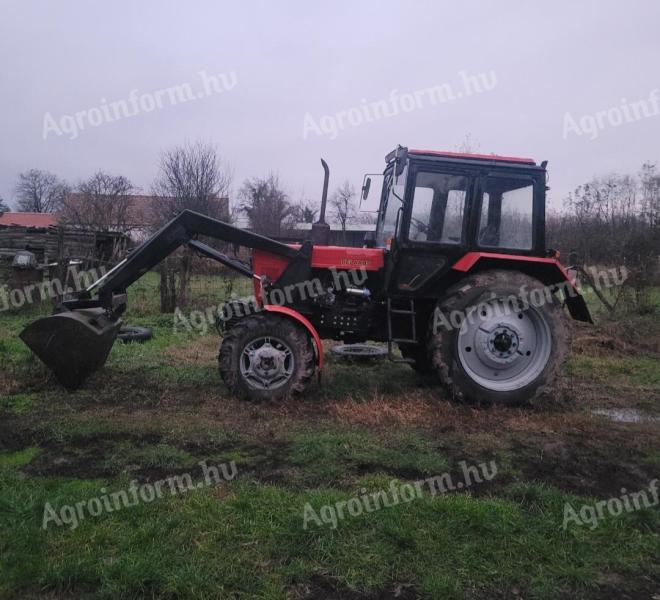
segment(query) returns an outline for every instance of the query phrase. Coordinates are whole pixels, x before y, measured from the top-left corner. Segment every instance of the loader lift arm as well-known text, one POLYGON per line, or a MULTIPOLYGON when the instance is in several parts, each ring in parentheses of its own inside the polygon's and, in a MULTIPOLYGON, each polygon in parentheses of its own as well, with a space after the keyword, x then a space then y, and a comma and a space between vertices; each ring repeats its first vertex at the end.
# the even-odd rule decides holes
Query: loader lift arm
POLYGON ((297 249, 272 239, 233 226, 216 219, 185 209, 149 239, 132 252, 125 260, 75 299, 64 301, 63 305, 69 309, 102 307, 109 311, 121 313, 125 307, 125 289, 182 245, 187 244, 197 251, 247 276, 253 276, 252 271, 243 264, 194 239, 195 235, 203 235, 234 244, 264 251, 289 258, 294 263, 306 258, 309 249, 297 249), (92 290, 97 289, 98 300, 92 297, 92 290))
POLYGON ((287 258, 288 265, 275 283, 261 278, 262 285, 279 285, 288 280, 304 277, 311 269, 311 245, 308 241, 296 248, 251 232, 245 231, 218 220, 186 209, 167 224, 111 270, 74 298, 61 303, 53 315, 39 319, 28 325, 19 335, 26 345, 52 370, 59 381, 69 389, 76 389, 88 375, 98 369, 105 363, 121 326, 120 315, 125 311, 127 303, 126 288, 182 245, 187 244, 197 251, 247 276, 258 277, 246 265, 221 253, 192 237, 202 235, 234 244, 264 251, 287 258))

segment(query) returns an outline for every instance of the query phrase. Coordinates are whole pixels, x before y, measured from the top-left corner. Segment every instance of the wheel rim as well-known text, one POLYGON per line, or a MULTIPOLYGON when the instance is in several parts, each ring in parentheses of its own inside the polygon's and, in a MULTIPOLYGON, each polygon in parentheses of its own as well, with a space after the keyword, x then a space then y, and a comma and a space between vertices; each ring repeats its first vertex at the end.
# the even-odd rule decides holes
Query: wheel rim
POLYGON ((496 299, 486 305, 480 305, 480 311, 465 319, 462 332, 458 335, 458 356, 462 366, 471 379, 483 387, 495 391, 511 391, 520 389, 533 382, 543 371, 550 357, 552 346, 552 338, 549 326, 542 313, 537 309, 531 306, 525 310, 513 310, 500 299, 496 299))
POLYGON ((290 380, 294 372, 295 360, 291 348, 279 338, 267 336, 257 338, 244 347, 240 357, 240 373, 251 388, 263 390, 272 390, 283 386, 290 380))

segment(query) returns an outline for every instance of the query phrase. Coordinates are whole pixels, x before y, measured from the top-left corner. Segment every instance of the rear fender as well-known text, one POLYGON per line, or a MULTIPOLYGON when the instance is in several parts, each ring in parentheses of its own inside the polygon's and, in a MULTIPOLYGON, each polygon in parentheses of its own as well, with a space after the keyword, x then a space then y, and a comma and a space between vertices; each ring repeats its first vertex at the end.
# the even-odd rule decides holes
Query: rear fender
POLYGON ((539 257, 479 252, 468 252, 452 266, 453 270, 465 273, 492 268, 505 268, 514 269, 536 278, 546 285, 557 285, 562 288, 567 307, 572 318, 576 320, 593 323, 589 310, 580 290, 564 266, 555 257, 539 257))
POLYGON ((264 310, 268 312, 281 314, 300 323, 311 335, 315 347, 316 361, 319 370, 322 370, 324 363, 324 351, 321 339, 318 333, 310 321, 300 313, 292 309, 285 306, 273 305, 264 305, 264 310))

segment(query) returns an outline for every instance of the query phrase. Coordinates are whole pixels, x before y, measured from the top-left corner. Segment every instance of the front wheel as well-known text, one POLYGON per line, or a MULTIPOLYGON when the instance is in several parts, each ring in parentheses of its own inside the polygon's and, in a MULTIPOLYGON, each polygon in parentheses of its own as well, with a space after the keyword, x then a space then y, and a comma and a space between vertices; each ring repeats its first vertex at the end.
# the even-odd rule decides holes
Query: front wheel
POLYGON ((224 337, 219 354, 219 364, 221 377, 232 393, 241 397, 257 400, 278 400, 303 391, 315 372, 314 351, 309 334, 300 326, 289 319, 278 315, 260 314, 243 318, 236 322, 224 337))
POLYGON ((550 288, 530 276, 515 271, 493 270, 471 275, 449 290, 446 298, 440 303, 432 321, 429 349, 433 365, 443 383, 455 398, 473 401, 513 405, 531 401, 549 388, 561 373, 569 350, 569 333, 563 312, 550 288))

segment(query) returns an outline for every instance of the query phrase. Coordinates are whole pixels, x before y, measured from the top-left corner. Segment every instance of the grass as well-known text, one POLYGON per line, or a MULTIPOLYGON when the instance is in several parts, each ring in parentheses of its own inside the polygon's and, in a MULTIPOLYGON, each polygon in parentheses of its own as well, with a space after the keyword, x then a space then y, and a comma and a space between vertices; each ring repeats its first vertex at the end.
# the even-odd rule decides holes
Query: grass
POLYGON ((629 358, 613 357, 576 356, 572 360, 573 371, 578 375, 598 381, 612 381, 642 389, 660 389, 660 371, 657 357, 647 356, 638 356, 629 358))
POLYGON ((149 444, 141 447, 137 447, 129 441, 118 443, 108 454, 106 464, 115 470, 119 471, 128 465, 135 464, 148 468, 159 467, 163 468, 192 467, 195 463, 195 459, 188 453, 164 443, 149 444))
POLYGON ((35 447, 31 447, 15 452, 10 452, 0 453, 0 469, 11 469, 23 466, 31 462, 39 453, 39 449, 35 447))
MULTIPOLYGON (((591 416, 591 410, 604 405, 658 411, 660 359, 650 348, 612 346, 609 325, 576 332, 580 350, 571 360, 569 396, 529 409, 463 407, 447 399, 432 379, 420 377, 403 364, 348 365, 329 356, 322 386, 312 385, 304 398, 272 404, 244 403, 228 396, 216 372, 217 334, 175 329, 173 315, 154 315, 156 277, 150 274, 133 293, 128 322, 153 328, 154 338, 146 344, 116 344, 104 369, 74 394, 61 390, 16 337, 34 314, 0 314, 0 598, 35 596, 249 598, 573 598, 652 597, 660 581, 660 517, 657 507, 604 518, 595 529, 573 524, 563 529, 565 503, 577 508, 646 488, 658 474, 658 423, 622 424, 591 416), (42 528, 46 503, 56 511, 93 498, 186 473, 203 485, 201 461, 211 465, 235 461, 237 478, 100 514, 42 528), (463 460, 470 466, 495 461, 498 473, 492 480, 433 496, 426 487, 419 498, 371 512, 304 526, 305 506, 326 517, 352 499, 447 473, 454 482, 461 481, 463 460)), ((634 330, 647 337, 656 332, 653 315, 634 318, 634 330)))
POLYGON ((346 474, 356 469, 382 470, 394 473, 398 472, 416 476, 439 474, 447 470, 448 464, 428 439, 408 432, 395 434, 385 441, 363 429, 336 429, 328 431, 319 431, 317 427, 312 431, 305 431, 293 436, 290 460, 293 465, 303 468, 310 481, 326 484, 341 481, 346 474))
POLYGON ((12 395, 7 395, 0 398, 0 407, 14 414, 19 415, 28 412, 38 400, 38 396, 35 394, 16 394, 12 395))
MULTIPOLYGON (((252 282, 249 278, 238 276, 229 277, 218 275, 193 275, 189 286, 191 302, 190 310, 201 310, 218 305, 231 297, 246 297, 254 293, 252 282)), ((129 304, 132 316, 148 316, 158 313, 160 306, 159 283, 160 279, 158 273, 148 272, 129 288, 129 304)))
MULTIPOLYGON (((386 588, 393 581, 415 584, 417 591, 430 597, 461 598, 474 592, 485 597, 500 590, 523 589, 534 598, 555 598, 559 590, 589 592, 603 573, 614 572, 624 575, 652 568, 658 540, 649 530, 659 524, 656 512, 647 524, 638 514, 604 522, 598 529, 575 528, 564 531, 560 525, 564 502, 577 500, 537 485, 512 488, 505 497, 481 499, 462 494, 423 497, 360 517, 346 518, 334 529, 312 525, 303 529, 303 507, 308 503, 317 508, 351 498, 349 494, 326 488, 296 492, 280 486, 261 486, 245 482, 228 485, 220 500, 213 487, 82 520, 75 530, 53 523, 46 531, 41 527, 43 507, 47 501, 54 507, 99 494, 99 488, 91 483, 68 482, 57 485, 48 480, 26 480, 19 475, 2 473, 3 502, 10 510, 9 532, 15 544, 3 551, 4 574, 0 589, 7 592, 29 586, 62 591, 93 591, 98 597, 139 596, 221 596, 232 594, 248 597, 286 598, 285 589, 321 576, 341 588, 367 593, 386 588)), ((390 481, 373 479, 357 483, 372 492, 386 487, 390 481)))

